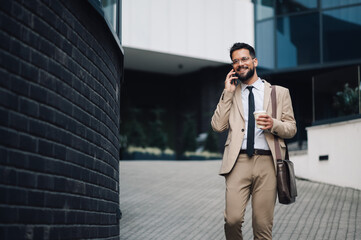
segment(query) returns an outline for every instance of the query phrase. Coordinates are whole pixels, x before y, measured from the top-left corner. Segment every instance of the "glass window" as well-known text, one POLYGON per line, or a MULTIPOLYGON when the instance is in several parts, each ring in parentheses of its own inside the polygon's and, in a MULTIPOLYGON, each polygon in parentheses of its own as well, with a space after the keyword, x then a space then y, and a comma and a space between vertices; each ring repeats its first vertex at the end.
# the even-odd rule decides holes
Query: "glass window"
POLYGON ((358 78, 358 67, 350 67, 320 75, 314 77, 314 107, 315 121, 324 120, 324 119, 348 116, 359 114, 359 98, 360 90, 358 78))
POLYGON ((317 0, 276 0, 276 10, 278 15, 280 14, 296 12, 299 12, 317 8, 317 0))
POLYGON ((322 0, 321 3, 322 8, 334 7, 341 6, 349 5, 350 4, 361 3, 361 0, 322 0))
POLYGON ((118 0, 101 0, 101 2, 103 9, 105 15, 108 21, 112 26, 114 31, 117 32, 117 6, 118 0))
POLYGON ((257 20, 260 20, 273 17, 274 15, 274 0, 257 0, 256 3, 256 14, 257 20))
POLYGON ((323 12, 323 53, 325 62, 339 61, 344 60, 361 59, 361 44, 361 6, 356 6, 354 7, 350 7, 332 10, 323 12))
POLYGON ((270 69, 274 69, 274 59, 275 55, 274 50, 274 21, 272 20, 266 20, 268 21, 263 21, 256 24, 256 54, 259 62, 259 66, 265 68, 270 69))
POLYGON ((308 14, 304 15, 300 15, 289 17, 277 18, 277 67, 280 68, 295 67, 301 65, 316 63, 320 63, 319 24, 318 14, 308 14))

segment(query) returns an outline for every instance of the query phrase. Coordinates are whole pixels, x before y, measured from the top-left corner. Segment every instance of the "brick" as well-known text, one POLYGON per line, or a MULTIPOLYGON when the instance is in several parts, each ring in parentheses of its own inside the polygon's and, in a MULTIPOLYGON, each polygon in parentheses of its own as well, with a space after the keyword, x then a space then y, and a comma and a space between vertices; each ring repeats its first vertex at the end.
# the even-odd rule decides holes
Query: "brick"
POLYGON ((44 3, 40 3, 38 8, 37 9, 38 14, 40 15, 42 19, 52 26, 54 26, 54 24, 58 18, 54 13, 50 11, 50 10, 44 3))
POLYGON ((8 188, 6 193, 7 195, 7 203, 11 204, 12 205, 25 205, 27 201, 27 191, 22 190, 18 189, 8 188))
POLYGON ((54 145, 53 150, 53 155, 56 159, 65 160, 66 156, 66 148, 64 146, 58 145, 54 145))
MULTIPOLYGON (((21 38, 22 42, 27 44, 28 45, 32 47, 28 49, 32 50, 31 51, 31 62, 33 57, 32 55, 34 50, 35 50, 34 46, 35 48, 38 44, 38 43, 40 36, 35 33, 34 32, 32 28, 22 27, 20 31, 21 31, 21 38)), ((32 23, 32 20, 31 21, 32 23)))
POLYGON ((29 24, 30 20, 31 20, 29 16, 30 14, 27 10, 23 8, 24 7, 20 5, 14 1, 14 2, 11 9, 11 15, 15 17, 17 19, 24 23, 29 24))
POLYGON ((53 150, 53 144, 50 142, 45 140, 39 139, 38 142, 38 153, 45 156, 52 156, 53 150))
POLYGON ((8 34, 12 36, 16 36, 17 38, 21 38, 21 35, 19 30, 21 29, 21 25, 13 19, 9 17, 0 11, 0 17, 2 21, 2 25, 1 26, 3 31, 7 32, 8 34))
POLYGON ((22 115, 12 112, 10 112, 9 115, 9 127, 13 129, 15 129, 21 131, 26 131, 28 123, 27 118, 26 118, 22 115))
POLYGON ((19 149, 30 152, 37 152, 37 139, 33 137, 25 135, 20 135, 19 149))
POLYGON ((50 64, 51 64, 48 57, 35 50, 34 49, 31 53, 31 63, 39 68, 46 70, 49 68, 50 68, 50 64))
POLYGON ((84 199, 83 197, 79 197, 73 196, 71 200, 71 201, 68 202, 70 210, 71 209, 86 209, 83 206, 84 199))
POLYGON ((64 195, 49 193, 48 192, 45 196, 45 205, 46 207, 55 208, 64 208, 65 206, 66 201, 66 197, 64 195))
MULTIPOLYGON (((66 52, 69 57, 70 57, 75 48, 73 46, 69 41, 69 40, 65 41, 64 40, 62 48, 64 52, 66 52)), ((61 27, 65 29, 65 27, 61 22, 61 27)), ((68 31, 66 30, 68 29, 64 30, 62 31, 68 31)), ((68 60, 71 61, 71 59, 68 60)))
POLYGON ((75 94, 73 101, 74 102, 79 106, 83 106, 87 112, 90 112, 91 107, 89 106, 93 105, 89 102, 89 100, 84 97, 83 96, 79 94, 75 94))
MULTIPOLYGON (((47 23, 43 21, 40 17, 36 16, 34 16, 33 21, 33 28, 39 35, 49 37, 48 34, 49 36, 52 32, 47 23)), ((33 5, 32 7, 34 7, 33 5)))
POLYGON ((29 82, 16 76, 12 76, 10 79, 11 83, 11 90, 15 93, 17 93, 24 96, 28 96, 29 92, 29 82))
POLYGON ((20 60, 15 57, 6 53, 5 53, 1 55, 2 61, 0 61, 0 66, 1 66, 5 69, 6 69, 10 72, 14 73, 18 73, 20 70, 20 60))
POLYGON ((0 126, 8 126, 9 118, 9 111, 5 110, 1 108, 0 109, 0 126))
POLYGON ((39 211, 40 210, 31 208, 32 209, 26 208, 20 208, 19 211, 19 223, 28 224, 32 224, 39 223, 39 211))
POLYGON ((4 11, 5 12, 10 12, 13 4, 12 1, 3 1, 1 5, 0 4, 0 9, 4 11))
POLYGON ((64 178, 54 178, 54 189, 56 189, 56 191, 62 192, 66 192, 67 188, 67 184, 68 180, 64 178))
POLYGON ((34 2, 30 3, 27 1, 21 1, 21 3, 29 9, 29 11, 33 12, 33 13, 37 12, 40 4, 40 1, 36 0, 37 1, 32 1, 34 2))
POLYGON ((49 42, 50 41, 44 38, 39 38, 37 49, 38 50, 45 55, 50 55, 48 54, 53 52, 55 48, 53 43, 49 42))
POLYGON ((54 77, 50 74, 47 72, 43 70, 40 70, 39 72, 40 74, 39 81, 38 81, 40 85, 47 88, 55 91, 56 89, 56 82, 55 77, 54 77))
POLYGON ((37 183, 38 181, 38 189, 54 190, 54 184, 55 178, 43 175, 39 175, 38 178, 37 183))
POLYGON ((66 212, 62 210, 52 211, 53 217, 53 223, 56 224, 65 224, 66 222, 66 218, 67 212, 66 212))
MULTIPOLYGON (((0 86, 4 87, 5 88, 10 88, 11 84, 10 80, 9 82, 10 75, 2 69, 0 67, 0 86)), ((0 53, 1 55, 1 50, 0 53)), ((1 62, 1 57, 0 60, 1 62)), ((1 42, 1 38, 0 40, 1 42)))
POLYGON ((0 164, 5 165, 7 164, 8 158, 8 149, 1 146, 0 147, 0 164))
POLYGON ((38 103, 27 98, 20 97, 19 100, 19 110, 20 112, 33 117, 38 117, 39 115, 39 105, 38 103))
POLYGON ((21 70, 20 75, 26 79, 31 81, 33 82, 37 82, 39 78, 39 69, 36 67, 32 65, 27 63, 21 62, 21 70))
POLYGON ((5 167, 0 167, 1 173, 1 183, 6 184, 12 185, 16 185, 17 183, 17 171, 16 171, 13 169, 5 167))
POLYGON ((0 105, 1 105, 7 108, 14 109, 12 110, 17 110, 18 106, 18 97, 14 94, 10 92, 4 90, 0 88, 0 105))
POLYGON ((30 87, 29 97, 33 98, 32 99, 41 103, 46 103, 48 92, 46 89, 37 85, 32 84, 30 87))
MULTIPOLYGON (((73 73, 71 73, 68 69, 66 70, 62 72, 60 77, 61 77, 62 82, 66 84, 71 87, 72 82, 72 78, 74 77, 73 73)), ((70 59, 68 59, 69 63, 68 61, 67 68, 69 67, 68 66, 72 60, 70 59)), ((72 88, 71 88, 72 90, 74 89, 72 88)))
POLYGON ((54 110, 45 105, 41 104, 40 106, 39 104, 39 119, 49 122, 54 122, 54 112, 55 114, 54 110))
POLYGON ((28 155, 24 152, 20 151, 16 151, 10 150, 8 152, 8 165, 11 166, 20 168, 24 168, 28 167, 28 155))
MULTIPOLYGON (((9 204, 7 191, 8 191, 8 187, 0 186, 0 204, 9 204)), ((4 184, 3 183, 3 182, 1 178, 1 175, 0 178, 0 183, 4 184)), ((3 169, 1 168, 0 168, 0 169, 1 174, 3 169)))
POLYGON ((28 164, 27 169, 32 170, 34 170, 38 172, 44 172, 45 166, 45 162, 48 161, 41 157, 32 155, 28 155, 28 164))
MULTIPOLYGON (((50 126, 49 124, 48 129, 45 135, 47 139, 51 141, 58 142, 59 140, 59 138, 61 138, 63 134, 63 130, 59 128, 55 127, 51 125, 50 126)), ((54 143, 53 144, 55 147, 54 143)))
POLYGON ((49 73, 50 73, 58 78, 61 78, 62 73, 63 69, 61 65, 55 61, 54 60, 50 60, 52 61, 49 61, 49 67, 48 65, 49 73))
POLYGON ((7 237, 6 239, 24 239, 25 235, 25 230, 24 226, 8 226, 10 227, 6 227, 6 231, 7 237))
POLYGON ((65 100, 61 102, 60 110, 66 114, 69 115, 71 115, 73 111, 74 106, 75 105, 70 102, 65 100))
POLYGON ((58 94, 72 102, 74 102, 75 97, 76 93, 73 89, 63 82, 59 80, 59 81, 56 82, 56 91, 58 94))
POLYGON ((47 237, 48 238, 44 237, 45 233, 45 231, 44 233, 45 229, 49 229, 50 228, 38 227, 34 227, 33 235, 33 239, 50 239, 47 237))
POLYGON ((18 186, 21 186, 29 188, 36 188, 37 186, 37 175, 32 173, 20 171, 18 173, 18 186))
POLYGON ((46 133, 48 127, 47 124, 44 123, 38 120, 28 119, 28 132, 33 135, 37 136, 41 136, 44 137, 46 133))
POLYGON ((5 130, 1 128, 0 129, 0 137, 1 135, 0 141, 0 145, 2 145, 10 147, 17 148, 19 145, 19 137, 17 133, 13 131, 5 130))
MULTIPOLYGON (((58 126, 65 128, 63 129, 68 129, 68 125, 71 123, 71 119, 66 115, 58 111, 52 111, 52 112, 54 116, 54 124, 58 126)), ((49 111, 51 111, 50 108, 49 111)))
POLYGON ((77 107, 74 107, 73 109, 72 116, 83 124, 87 126, 90 126, 90 123, 91 119, 90 115, 84 112, 84 111, 77 107))
POLYGON ((44 192, 36 191, 29 191, 28 194, 27 205, 30 206, 39 207, 43 207, 45 206, 44 201, 45 203, 45 194, 44 192))
POLYGON ((25 45, 21 42, 15 39, 10 42, 10 45, 7 50, 12 54, 13 54, 19 58, 26 61, 30 61, 30 49, 25 45))

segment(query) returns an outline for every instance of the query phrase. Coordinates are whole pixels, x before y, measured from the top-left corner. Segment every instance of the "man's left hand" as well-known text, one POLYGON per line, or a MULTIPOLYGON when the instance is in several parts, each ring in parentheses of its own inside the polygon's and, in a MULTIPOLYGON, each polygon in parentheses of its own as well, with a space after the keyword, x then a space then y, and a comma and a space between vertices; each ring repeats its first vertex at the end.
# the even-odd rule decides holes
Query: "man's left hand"
POLYGON ((268 130, 272 128, 273 126, 273 121, 272 117, 268 116, 270 115, 262 114, 264 115, 259 115, 259 116, 256 120, 257 124, 265 127, 261 128, 263 130, 268 130))

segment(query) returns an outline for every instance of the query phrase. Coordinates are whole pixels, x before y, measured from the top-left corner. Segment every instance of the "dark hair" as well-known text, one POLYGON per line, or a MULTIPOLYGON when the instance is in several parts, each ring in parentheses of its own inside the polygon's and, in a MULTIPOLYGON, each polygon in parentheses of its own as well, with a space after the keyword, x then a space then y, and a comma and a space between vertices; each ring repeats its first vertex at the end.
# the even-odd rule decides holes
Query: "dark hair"
POLYGON ((253 47, 245 43, 241 43, 237 42, 239 43, 234 43, 230 50, 230 57, 232 61, 232 55, 234 51, 241 49, 245 49, 249 50, 249 52, 252 58, 255 58, 256 56, 255 51, 253 47))

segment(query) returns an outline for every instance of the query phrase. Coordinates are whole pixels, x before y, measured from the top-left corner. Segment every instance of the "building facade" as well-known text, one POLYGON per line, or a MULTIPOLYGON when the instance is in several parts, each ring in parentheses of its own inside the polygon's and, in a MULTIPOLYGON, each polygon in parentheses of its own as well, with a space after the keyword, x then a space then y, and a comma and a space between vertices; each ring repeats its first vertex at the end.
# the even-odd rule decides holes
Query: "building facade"
POLYGON ((348 1, 334 0, 299 0, 295 1, 273 0, 266 1, 258 0, 255 3, 255 44, 263 75, 277 81, 286 81, 288 85, 295 94, 295 112, 299 115, 298 119, 305 118, 302 127, 334 120, 356 117, 361 113, 360 94, 360 78, 361 48, 359 43, 361 39, 361 18, 359 14, 361 10, 361 1, 353 0, 348 1), (348 96, 352 99, 347 100, 348 96))
POLYGON ((261 75, 269 79, 272 83, 285 85, 290 89, 299 132, 297 137, 298 145, 292 150, 303 149, 307 150, 292 153, 290 158, 294 161, 297 176, 312 180, 361 189, 361 176, 353 170, 361 168, 361 152, 358 146, 361 141, 361 93, 360 88, 361 44, 361 0, 255 0, 255 43, 259 59, 261 75))
MULTIPOLYGON (((231 68, 229 54, 229 50, 233 43, 240 41, 254 44, 254 13, 253 3, 249 0, 210 0, 185 1, 169 0, 152 1, 146 0, 137 0, 133 1, 123 1, 123 19, 122 23, 123 37, 123 45, 125 53, 125 76, 123 100, 124 104, 122 110, 128 118, 123 121, 124 132, 133 132, 127 135, 128 144, 138 144, 143 141, 138 137, 136 143, 132 142, 135 135, 150 139, 153 134, 151 125, 160 119, 167 139, 167 147, 176 152, 179 158, 187 138, 184 129, 191 120, 195 126, 196 136, 209 131, 211 117, 223 88, 224 78, 231 68), (136 125, 138 130, 144 129, 135 133, 130 125, 136 125)), ((225 140, 219 139, 219 149, 225 140)))

